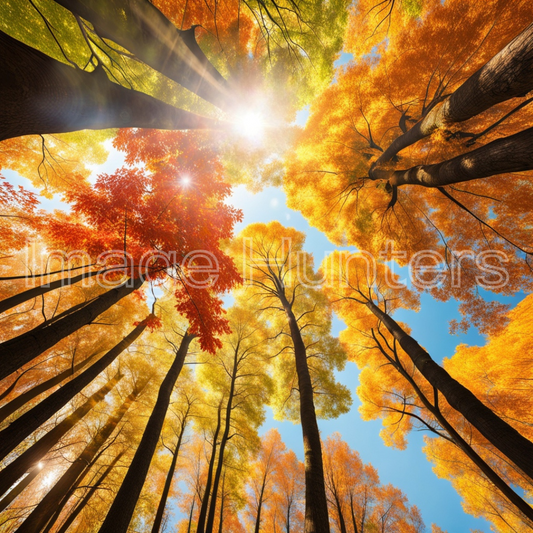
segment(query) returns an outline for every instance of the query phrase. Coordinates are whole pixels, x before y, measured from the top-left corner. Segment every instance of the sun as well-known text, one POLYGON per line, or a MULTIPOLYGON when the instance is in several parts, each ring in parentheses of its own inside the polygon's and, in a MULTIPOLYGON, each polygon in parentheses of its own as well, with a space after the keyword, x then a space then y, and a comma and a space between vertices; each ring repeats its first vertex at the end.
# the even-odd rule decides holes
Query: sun
POLYGON ((246 111, 237 115, 234 121, 234 129, 237 134, 253 142, 260 142, 264 136, 265 126, 265 122, 262 113, 255 111, 246 111))

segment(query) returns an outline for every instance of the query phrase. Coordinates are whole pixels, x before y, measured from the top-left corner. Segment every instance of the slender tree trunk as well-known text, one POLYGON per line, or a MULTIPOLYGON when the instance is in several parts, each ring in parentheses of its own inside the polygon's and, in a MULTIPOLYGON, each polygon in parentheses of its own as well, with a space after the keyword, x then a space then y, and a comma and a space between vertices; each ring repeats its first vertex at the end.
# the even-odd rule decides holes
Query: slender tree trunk
POLYGON ((45 456, 52 447, 97 404, 110 392, 123 377, 119 372, 97 391, 92 396, 70 415, 64 419, 54 428, 27 449, 12 462, 0 472, 0 494, 4 494, 24 473, 28 471, 45 456))
POLYGON ((27 301, 43 295, 53 290, 75 284, 84 279, 87 279, 104 271, 100 270, 95 270, 97 271, 87 272, 74 277, 68 276, 64 278, 35 287, 31 288, 0 301, 0 314, 27 301))
POLYGON ((205 533, 205 522, 206 520, 213 476, 213 472, 216 458, 217 442, 221 424, 221 414, 223 398, 222 396, 217 411, 217 425, 213 437, 213 446, 208 469, 208 473, 200 510, 198 520, 196 533, 205 533))
POLYGON ((225 495, 226 497, 225 488, 225 476, 226 474, 225 471, 222 479, 222 483, 221 502, 219 516, 219 522, 218 533, 223 533, 223 523, 224 515, 225 495))
POLYGON ((230 92, 226 81, 210 63, 195 41, 194 27, 187 31, 178 30, 156 7, 147 0, 56 0, 59 4, 92 23, 95 30, 100 36, 118 43, 154 69, 208 101, 222 108, 228 105, 230 92))
POLYGON ((35 358, 60 341, 84 326, 89 324, 113 305, 142 286, 144 279, 140 277, 135 279, 131 279, 115 288, 108 290, 90 302, 74 312, 65 316, 43 327, 41 326, 0 344, 0 360, 1 364, 0 379, 7 377, 13 372, 35 358))
POLYGON ((223 434, 221 440, 217 466, 214 478, 208 515, 205 529, 206 533, 212 533, 214 525, 218 490, 224 464, 224 458, 225 450, 229 437, 231 425, 231 419, 233 407, 233 402, 235 391, 235 383, 238 372, 238 362, 240 341, 234 351, 234 356, 230 387, 227 400, 223 434))
POLYGON ((290 515, 291 505, 288 505, 287 509, 286 526, 286 533, 290 533, 290 515))
POLYGON ((8 417, 26 404, 51 388, 61 383, 65 380, 74 375, 81 369, 88 365, 96 356, 99 352, 95 352, 84 360, 74 366, 43 382, 22 393, 0 408, 0 422, 2 422, 8 417))
POLYGON ((356 519, 353 502, 353 495, 354 494, 350 493, 350 508, 351 512, 352 524, 354 529, 354 533, 358 533, 358 531, 356 519))
POLYGON ((156 514, 152 528, 152 533, 159 533, 161 526, 166 505, 172 482, 174 475, 179 452, 181 446, 182 440, 186 425, 187 418, 185 416, 182 422, 178 439, 173 455, 170 467, 169 468, 161 497, 156 514))
POLYGON ((451 407, 460 413, 493 445, 507 457, 529 477, 533 480, 533 444, 481 402, 473 393, 450 376, 443 368, 433 361, 429 354, 389 316, 370 300, 366 305, 373 314, 380 319, 400 345, 426 380, 444 396, 451 407))
POLYGON ((329 520, 325 487, 321 444, 313 398, 313 389, 308 367, 306 350, 296 318, 286 298, 282 297, 281 302, 285 310, 290 328, 291 337, 293 342, 300 400, 300 417, 302 429, 305 460, 305 533, 330 533, 329 520))
POLYGON ((100 533, 126 533, 138 499, 148 472, 152 458, 158 442, 170 401, 170 397, 182 368, 190 344, 196 335, 186 333, 183 338, 174 360, 160 387, 157 399, 132 462, 109 511, 100 529, 100 533))
MULTIPOLYGON (((436 105, 425 117, 404 134, 399 136, 376 161, 374 168, 388 162, 400 151, 429 135, 438 128, 445 127, 453 123, 461 122, 469 119, 497 104, 512 98, 523 96, 533 89, 533 24, 531 24, 487 63, 467 80, 451 95, 441 105, 436 105)), ((374 173, 371 169, 370 177, 375 178, 374 173)))
POLYGON ((16 420, 0 433, 0 459, 4 458, 17 447, 20 443, 68 402, 103 371, 125 350, 145 331, 147 318, 133 329, 133 331, 95 363, 77 377, 56 391, 16 420))
POLYGON ((405 170, 385 170, 375 169, 374 176, 378 179, 387 179, 391 186, 416 185, 427 187, 439 187, 488 177, 500 174, 524 171, 533 169, 533 127, 511 136, 500 138, 470 152, 465 153, 451 159, 435 164, 421 165, 405 170))
POLYGON ((59 504, 83 471, 97 453, 100 448, 113 432, 125 414, 140 392, 140 389, 135 389, 126 399, 124 403, 109 417, 107 422, 91 441, 80 455, 58 481, 50 490, 20 527, 17 531, 20 533, 39 533, 46 525, 56 510, 59 504))
POLYGON ((335 502, 339 523, 340 532, 343 533, 347 533, 347 531, 345 521, 342 510, 342 507, 336 491, 334 493, 335 502))
POLYGON ((14 488, 0 500, 0 512, 10 505, 10 503, 18 497, 33 480, 41 471, 41 467, 39 465, 35 465, 30 471, 14 488))
POLYGON ((87 492, 82 499, 73 510, 61 526, 56 533, 66 533, 68 529, 83 509, 94 494, 105 480, 116 464, 120 459, 124 452, 120 452, 113 460, 96 482, 87 492))
POLYGON ((265 488, 266 486, 267 473, 265 470, 265 474, 263 478, 260 494, 259 499, 257 512, 255 524, 254 533, 260 533, 261 515, 263 501, 265 488))
POLYGON ((125 88, 110 81, 100 64, 91 73, 62 63, 0 32, 0 99, 3 103, 0 107, 0 141, 24 135, 68 132, 86 129, 100 129, 126 127, 169 129, 174 130, 221 127, 217 121, 176 108, 143 93, 125 88))

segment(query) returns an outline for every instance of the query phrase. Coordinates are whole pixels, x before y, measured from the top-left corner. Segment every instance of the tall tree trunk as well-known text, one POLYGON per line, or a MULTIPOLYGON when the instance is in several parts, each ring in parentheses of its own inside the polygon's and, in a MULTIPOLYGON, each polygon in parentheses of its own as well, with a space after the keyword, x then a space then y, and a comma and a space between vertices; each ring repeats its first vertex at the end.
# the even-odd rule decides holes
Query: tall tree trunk
MULTIPOLYGON (((440 104, 435 105, 428 114, 408 131, 396 139, 375 162, 374 169, 388 162, 400 151, 427 136, 437 129, 457 122, 461 122, 469 119, 497 104, 512 98, 523 96, 533 89, 533 24, 531 24, 479 70, 464 82, 456 91, 440 104)), ((370 177, 374 178, 374 171, 370 170, 370 177)))
POLYGON ((229 437, 231 425, 231 419, 233 407, 233 402, 235 391, 235 383, 238 372, 238 362, 240 342, 238 342, 234 352, 234 357, 230 385, 226 407, 224 431, 221 439, 217 466, 214 478, 208 515, 205 529, 206 533, 212 533, 214 525, 218 490, 224 464, 224 458, 225 450, 229 437))
POLYGON ((140 392, 140 389, 135 389, 108 419, 106 423, 90 442, 79 456, 46 495, 19 528, 18 533, 39 533, 46 525, 56 510, 61 501, 84 470, 87 464, 90 463, 100 448, 106 441, 113 432, 123 417, 140 392))
POLYGON ((210 494, 211 496, 211 488, 213 477, 213 472, 216 459, 216 455, 218 435, 220 431, 221 423, 221 414, 223 398, 222 396, 217 411, 217 423, 213 437, 213 442, 212 451, 209 464, 205 488, 200 509, 198 520, 196 533, 205 533, 205 524, 207 516, 210 494))
POLYGON ((435 164, 421 165, 405 170, 385 170, 375 169, 374 176, 378 179, 388 179, 390 186, 417 185, 427 187, 439 187, 489 177, 493 175, 524 171, 533 169, 533 127, 511 136, 500 138, 470 152, 465 153, 451 159, 435 164))
POLYGON ((260 493, 259 497, 258 506, 255 524, 254 533, 260 533, 261 516, 264 494, 264 493, 266 485, 267 476, 267 472, 265 469, 265 474, 264 474, 260 493))
POLYGON ((195 499, 193 496, 193 499, 189 516, 188 524, 187 533, 191 533, 192 521, 193 514, 194 510, 195 499))
POLYGON ((44 457, 74 425, 76 425, 82 418, 110 392, 123 377, 119 372, 97 391, 70 415, 65 418, 55 427, 26 450, 0 472, 0 494, 4 494, 24 473, 28 471, 44 457))
POLYGON ((178 439, 173 455, 170 467, 169 468, 156 514, 152 528, 152 533, 159 533, 163 519, 164 512, 174 475, 179 452, 181 446, 183 435, 184 434, 187 421, 187 416, 185 415, 182 422, 178 439))
POLYGON ((223 533, 223 520, 224 516, 225 494, 225 476, 226 474, 225 471, 222 480, 221 502, 219 516, 219 522, 218 533, 223 533))
POLYGON ((347 533, 347 531, 344 517, 343 515, 341 503, 335 490, 334 494, 335 502, 339 523, 340 532, 343 533, 347 533))
POLYGON ((130 334, 121 340, 118 344, 95 363, 77 377, 53 393, 13 422, 0 433, 0 460, 4 458, 12 451, 28 436, 65 405, 77 394, 103 371, 125 350, 143 333, 146 327, 147 318, 134 328, 130 334))
POLYGON ((125 48, 139 59, 159 72, 208 101, 221 108, 228 107, 230 92, 226 81, 211 64, 196 42, 194 35, 194 27, 185 31, 177 29, 156 7, 147 0, 55 0, 62 6, 92 23, 95 30, 101 37, 112 40, 125 48))
POLYGON ((219 122, 174 107, 143 93, 125 88, 110 81, 101 65, 89 72, 66 65, 0 32, 0 99, 3 103, 0 107, 0 141, 24 135, 68 132, 86 129, 99 129, 129 127, 168 129, 174 130, 221 127, 219 122))
POLYGON ((354 529, 354 533, 358 533, 358 531, 356 519, 353 502, 353 495, 354 494, 350 493, 350 508, 351 512, 352 524, 354 529))
POLYGON ((55 289, 72 285, 103 272, 102 270, 95 270, 97 271, 87 272, 74 277, 69 276, 35 287, 31 288, 0 301, 0 314, 31 299, 41 296, 55 289))
POLYGON ((0 408, 0 422, 2 422, 8 417, 26 404, 51 388, 61 383, 65 380, 74 375, 81 369, 88 365, 96 356, 99 352, 95 352, 85 359, 72 367, 22 393, 0 408))
POLYGON ((190 344, 196 335, 185 333, 174 360, 160 387, 157 399, 132 462, 109 511, 100 529, 100 533, 126 533, 150 466, 151 461, 158 442, 170 401, 170 397, 182 368, 190 344))
POLYGON ((533 444, 481 402, 473 393, 450 376, 447 371, 433 361, 429 354, 409 335, 403 330, 399 324, 371 301, 365 304, 374 315, 380 319, 400 345, 426 380, 444 396, 451 407, 460 413, 493 445, 515 464, 529 477, 533 480, 533 444))
POLYGON ((30 471, 27 475, 0 500, 0 512, 10 505, 10 503, 18 497, 33 480, 41 471, 41 465, 35 465, 30 471))
POLYGON ((305 460, 305 533, 330 533, 329 520, 325 487, 321 444, 313 398, 313 389, 308 367, 306 350, 296 318, 287 299, 282 294, 280 299, 285 311, 289 324, 291 337, 293 342, 300 400, 300 417, 302 429, 305 460))
POLYGON ((0 379, 3 379, 19 368, 26 364, 63 339, 94 320, 113 305, 142 286, 144 279, 140 277, 135 279, 130 279, 117 287, 108 290, 74 312, 46 325, 37 327, 27 332, 0 344, 0 379))
POLYGON ((63 523, 56 533, 66 533, 68 529, 91 498, 105 480, 116 464, 120 459, 124 452, 122 452, 117 455, 99 478, 87 492, 82 499, 76 506, 63 523))

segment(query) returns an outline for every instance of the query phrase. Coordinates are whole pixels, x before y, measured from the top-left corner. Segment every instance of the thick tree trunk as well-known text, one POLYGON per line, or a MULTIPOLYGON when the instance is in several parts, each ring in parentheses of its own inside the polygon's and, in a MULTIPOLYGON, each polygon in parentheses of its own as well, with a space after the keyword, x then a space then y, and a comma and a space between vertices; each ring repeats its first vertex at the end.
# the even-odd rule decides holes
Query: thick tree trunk
POLYGON ((213 482, 213 487, 211 493, 211 497, 205 529, 206 533, 212 533, 214 525, 218 490, 224 464, 224 456, 225 450, 229 437, 235 390, 235 383, 238 371, 238 365, 239 349, 240 343, 238 343, 234 351, 234 356, 230 387, 227 400, 223 434, 221 439, 217 466, 213 482))
POLYGON ((123 377, 119 372, 116 375, 97 391, 69 416, 64 419, 55 427, 26 450, 0 472, 0 495, 5 493, 24 473, 28 471, 42 459, 55 444, 71 429, 98 403, 110 392, 123 377))
POLYGON ((56 533, 66 533, 68 529, 83 509, 94 494, 105 480, 124 453, 122 452, 117 455, 94 484, 87 492, 82 499, 76 506, 63 523, 56 533))
POLYGON ((158 442, 170 401, 170 397, 185 360, 189 346, 196 335, 185 333, 175 358, 160 387, 156 402, 143 434, 142 438, 131 464, 111 507, 100 529, 100 533, 126 533, 150 466, 151 461, 158 442))
POLYGON ((210 494, 211 496, 211 488, 213 477, 213 472, 216 459, 216 455, 218 435, 220 431, 221 423, 221 414, 223 398, 222 396, 217 411, 217 425, 213 437, 213 442, 212 451, 209 463, 205 489, 202 497, 202 501, 199 514, 196 533, 205 533, 205 524, 207 516, 210 494))
POLYGON ((100 448, 111 435, 125 414, 140 392, 140 389, 135 389, 126 399, 122 405, 109 417, 106 423, 90 442, 84 450, 46 495, 19 528, 18 533, 39 533, 46 525, 54 514, 58 506, 73 485, 80 476, 88 463, 90 463, 100 448))
POLYGON ((374 176, 378 179, 388 179, 390 186, 417 185, 428 187, 439 187, 487 177, 500 174, 524 171, 533 169, 533 127, 511 136, 501 138, 472 151, 440 163, 413 167, 407 170, 399 170, 395 171, 375 169, 374 176))
POLYGON ((68 276, 68 277, 53 281, 27 290, 0 301, 0 314, 27 301, 43 295, 55 289, 72 285, 103 272, 102 270, 96 270, 98 271, 88 272, 72 277, 68 276))
MULTIPOLYGON (((438 128, 446 127, 453 123, 465 121, 497 104, 512 98, 523 96, 533 89, 533 24, 531 24, 487 63, 467 80, 450 96, 441 104, 436 105, 425 117, 404 134, 399 136, 376 161, 375 168, 389 161, 400 151, 429 135, 438 128)), ((374 173, 372 169, 369 177, 374 178, 374 173)))
POLYGON ((120 341, 116 346, 80 375, 53 393, 30 410, 25 413, 0 433, 0 459, 4 458, 12 451, 26 438, 42 424, 63 407, 77 394, 103 371, 125 350, 143 333, 146 327, 146 318, 127 336, 120 341))
POLYGON ((80 370, 89 364, 96 356, 99 352, 96 352, 91 355, 79 363, 55 376, 41 383, 22 393, 0 408, 0 422, 2 422, 9 416, 29 402, 51 388, 61 383, 65 380, 75 375, 80 370))
POLYGON ((100 65, 92 73, 68 66, 0 32, 0 113, 0 141, 24 135, 71 132, 86 129, 101 129, 123 127, 156 128, 177 130, 221 127, 217 121, 175 108, 143 93, 125 88, 110 81, 100 65))
POLYGON ((181 425, 178 439, 167 475, 165 483, 151 531, 153 533, 159 533, 163 519, 164 512, 174 475, 180 448, 185 430, 187 418, 185 416, 181 425))
POLYGON ((291 337, 293 342, 300 400, 300 417, 302 429, 305 460, 305 533, 330 533, 329 520, 325 487, 321 444, 313 398, 313 389, 308 367, 306 350, 296 318, 286 298, 282 297, 281 302, 285 310, 290 329, 291 337))
POLYGON ((373 314, 380 319, 400 345, 426 380, 444 396, 451 407, 460 413, 494 446, 516 465, 529 477, 533 480, 533 444, 481 402, 473 393, 450 376, 443 368, 433 361, 429 354, 409 335, 404 331, 398 323, 373 303, 369 301, 366 305, 373 314))
POLYGON ((10 505, 10 503, 18 497, 33 480, 41 471, 41 467, 37 465, 32 469, 31 469, 27 476, 22 480, 7 494, 0 500, 0 512, 10 505))
POLYGON ((89 324, 113 305, 142 286, 145 279, 141 278, 131 279, 115 288, 108 290, 74 312, 48 324, 39 326, 27 332, 0 344, 0 360, 1 364, 0 379, 3 379, 35 358, 60 341, 84 326, 89 324))
POLYGON ((62 6, 92 23, 95 30, 100 36, 118 43, 146 64, 208 101, 222 108, 228 106, 230 93, 226 81, 207 59, 196 42, 194 35, 194 27, 185 31, 179 30, 153 5, 147 0, 55 0, 62 6))

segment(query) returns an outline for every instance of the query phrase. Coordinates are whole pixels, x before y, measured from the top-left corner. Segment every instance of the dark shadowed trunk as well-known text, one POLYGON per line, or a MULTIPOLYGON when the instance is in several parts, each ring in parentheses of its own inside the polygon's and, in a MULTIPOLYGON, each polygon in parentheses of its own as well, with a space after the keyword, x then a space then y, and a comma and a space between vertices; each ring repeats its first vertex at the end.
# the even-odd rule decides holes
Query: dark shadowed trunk
POLYGON ((50 348, 60 341, 84 326, 89 324, 113 305, 142 286, 144 279, 140 277, 135 279, 131 279, 116 287, 108 290, 77 310, 58 319, 37 327, 32 330, 0 344, 0 379, 3 379, 50 348))
POLYGON ((76 424, 98 403, 103 400, 107 393, 111 391, 122 378, 122 374, 118 373, 69 416, 64 419, 54 428, 27 449, 12 462, 0 472, 0 494, 4 494, 17 480, 39 462, 66 433, 76 424))
POLYGON ((344 517, 343 515, 341 503, 338 497, 338 495, 336 491, 334 492, 335 504, 335 505, 338 517, 339 527, 341 533, 347 533, 347 531, 344 517))
POLYGON ((190 344, 196 335, 185 333, 174 360, 160 387, 157 399, 132 462, 109 511, 100 529, 100 533, 126 533, 150 466, 151 461, 158 442, 170 401, 171 394, 182 368, 190 344))
MULTIPOLYGON (((466 81, 450 96, 441 104, 437 104, 428 114, 408 131, 396 139, 377 160, 374 166, 376 168, 389 161, 400 151, 427 136, 437 129, 450 124, 467 120, 497 104, 512 98, 523 96, 533 89, 533 24, 528 27, 466 81)), ((373 169, 369 177, 375 178, 373 169)))
POLYGON ((0 141, 24 135, 71 132, 86 129, 99 129, 129 127, 169 129, 176 130, 221 127, 217 121, 176 108, 143 93, 125 88, 110 81, 100 64, 91 73, 66 65, 0 32, 0 110, 0 141))
POLYGON ((358 533, 358 530, 357 525, 355 512, 353 502, 353 495, 354 494, 350 493, 350 508, 351 512, 352 524, 354 531, 354 533, 358 533))
POLYGON ((77 372, 89 364, 99 353, 95 352, 85 359, 72 367, 22 393, 0 408, 0 422, 2 422, 8 417, 29 402, 37 397, 70 377, 74 376, 77 372))
POLYGON ((409 335, 402 329, 400 325, 371 301, 370 301, 365 304, 373 314, 380 319, 400 345, 426 380, 444 396, 451 407, 460 413, 493 445, 507 457, 529 477, 533 480, 533 444, 481 402, 473 393, 450 376, 443 368, 433 361, 429 354, 409 335))
POLYGON ((265 488, 266 488, 267 475, 267 471, 265 469, 265 473, 263 477, 259 498, 256 519, 255 524, 254 533, 260 533, 261 517, 262 508, 265 488))
POLYGON ((146 318, 127 336, 95 363, 77 377, 53 393, 13 422, 0 433, 0 459, 4 458, 12 451, 27 437, 41 425, 63 407, 77 394, 103 371, 125 350, 143 333, 146 327, 146 318))
POLYGON ((305 460, 305 533, 330 533, 329 520, 325 487, 321 444, 313 398, 313 389, 307 361, 306 350, 297 321, 289 303, 283 294, 279 296, 287 317, 294 349, 300 404, 300 418, 302 429, 305 460))
POLYGON ((205 525, 207 514, 213 476, 213 472, 216 459, 217 443, 219 433, 221 425, 221 414, 223 399, 222 397, 219 404, 217 412, 217 423, 213 437, 212 453, 210 458, 207 477, 198 519, 197 528, 197 533, 205 533, 205 525))
POLYGON ((36 465, 35 467, 31 469, 27 476, 22 480, 8 493, 0 500, 0 513, 14 500, 18 497, 33 480, 42 470, 40 465, 36 465))
POLYGON ((60 503, 84 470, 87 464, 90 463, 100 448, 111 435, 125 414, 140 392, 140 389, 135 389, 126 399, 122 405, 109 417, 105 425, 100 429, 77 459, 73 462, 69 468, 50 490, 19 528, 18 533, 39 533, 52 517, 56 511, 60 503))
POLYGON ((405 170, 385 170, 375 169, 374 176, 378 179, 388 179, 391 186, 416 185, 427 187, 438 187, 487 177, 500 174, 524 171, 533 169, 533 127, 511 136, 500 138, 477 149, 460 155, 454 158, 435 164, 421 165, 405 170))

